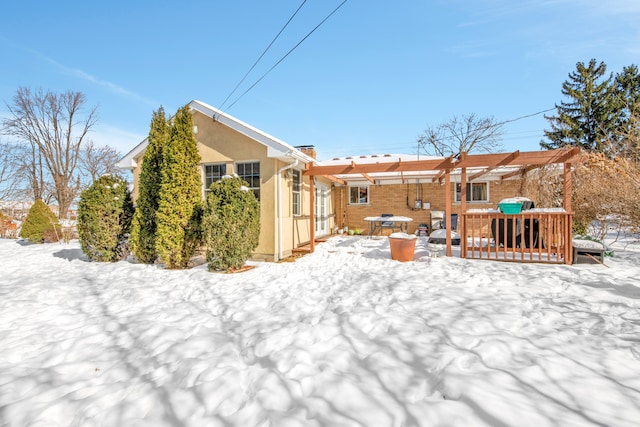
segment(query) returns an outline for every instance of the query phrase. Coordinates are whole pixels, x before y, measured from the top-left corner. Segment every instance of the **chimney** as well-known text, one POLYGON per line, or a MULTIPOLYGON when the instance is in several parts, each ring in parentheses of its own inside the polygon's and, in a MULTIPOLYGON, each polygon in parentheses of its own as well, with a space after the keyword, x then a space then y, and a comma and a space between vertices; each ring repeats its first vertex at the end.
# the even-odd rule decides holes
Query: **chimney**
POLYGON ((316 159, 316 153, 315 149, 313 145, 307 145, 305 146, 298 146, 294 147, 306 155, 314 159, 316 159))

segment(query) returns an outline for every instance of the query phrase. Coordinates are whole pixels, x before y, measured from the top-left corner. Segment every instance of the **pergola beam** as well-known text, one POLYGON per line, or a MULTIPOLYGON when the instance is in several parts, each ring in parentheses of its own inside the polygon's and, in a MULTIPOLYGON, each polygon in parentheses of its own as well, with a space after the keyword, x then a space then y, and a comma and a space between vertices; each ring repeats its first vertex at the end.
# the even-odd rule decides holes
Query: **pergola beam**
POLYGON ((520 152, 519 150, 505 156, 503 160, 499 162, 496 165, 488 167, 484 170, 472 175, 468 177, 468 181, 473 181, 473 180, 482 176, 494 170, 499 167, 504 166, 511 162, 519 156, 520 152))
POLYGON ((503 154, 487 154, 467 155, 465 159, 456 163, 454 167, 459 168, 464 167, 468 168, 509 166, 532 165, 541 165, 564 163, 579 155, 580 151, 580 147, 574 147, 570 149, 564 149, 528 152, 521 152, 517 151, 506 156, 503 154))
POLYGON ((323 177, 329 180, 337 183, 343 185, 347 185, 347 181, 344 180, 331 175, 323 175, 323 177))
POLYGON ((362 176, 370 182, 375 185, 375 180, 370 176, 366 173, 362 173, 362 176))
POLYGON ((449 158, 443 159, 420 161, 409 161, 386 163, 362 164, 358 164, 354 162, 348 165, 316 166, 311 166, 302 173, 305 175, 345 175, 356 174, 361 175, 365 173, 406 172, 416 172, 449 169, 455 167, 449 158))
POLYGON ((375 173, 439 171, 438 181, 443 176, 446 170, 451 171, 462 168, 496 168, 504 166, 528 166, 532 165, 539 166, 554 164, 570 163, 581 152, 577 146, 573 148, 532 152, 515 152, 507 154, 486 154, 466 155, 458 161, 454 161, 452 156, 444 159, 428 160, 404 161, 359 164, 352 160, 349 165, 339 165, 323 166, 311 165, 302 174, 311 176, 322 175, 358 175, 375 173))
POLYGON ((467 155, 456 162, 450 157, 445 159, 389 162, 379 163, 358 164, 354 160, 348 165, 319 166, 313 165, 303 172, 306 175, 336 175, 391 172, 443 171, 461 168, 497 168, 503 166, 519 166, 557 164, 569 162, 581 152, 578 146, 573 148, 532 152, 514 152, 507 155, 501 154, 487 154, 467 155))
POLYGON ((442 177, 445 175, 446 171, 447 170, 443 170, 439 172, 432 180, 433 183, 441 181, 442 177))
POLYGON ((540 167, 540 165, 528 165, 530 166, 523 167, 515 171, 501 176, 500 179, 503 180, 516 176, 521 175, 523 175, 531 171, 540 167))

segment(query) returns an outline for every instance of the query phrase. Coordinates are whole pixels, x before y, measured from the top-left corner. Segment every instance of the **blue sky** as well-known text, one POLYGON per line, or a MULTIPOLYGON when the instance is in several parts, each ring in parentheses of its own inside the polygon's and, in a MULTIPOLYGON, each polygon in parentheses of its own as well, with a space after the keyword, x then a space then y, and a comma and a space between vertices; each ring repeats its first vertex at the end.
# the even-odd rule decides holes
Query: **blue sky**
MULTIPOLYGON (((562 100, 561 86, 577 62, 604 61, 610 72, 619 72, 626 65, 640 64, 640 0, 467 0, 418 1, 347 0, 345 4, 258 84, 229 109, 222 108, 230 114, 293 145, 315 145, 319 159, 365 154, 416 153, 416 138, 427 126, 434 126, 453 117, 473 113, 482 117, 493 116, 497 121, 509 120, 552 108, 562 100)), ((90 138, 99 143, 112 145, 124 154, 147 135, 152 113, 162 104, 169 115, 195 98, 218 108, 303 0, 173 1, 111 1, 107 2, 24 0, 3 3, 0 15, 0 116, 7 116, 6 106, 20 86, 63 92, 69 90, 85 92, 90 106, 98 106, 100 120, 90 138)), ((340 4, 343 0, 309 0, 228 103, 246 90, 340 4)), ((503 145, 505 150, 537 150, 547 124, 542 114, 506 124, 503 145)))

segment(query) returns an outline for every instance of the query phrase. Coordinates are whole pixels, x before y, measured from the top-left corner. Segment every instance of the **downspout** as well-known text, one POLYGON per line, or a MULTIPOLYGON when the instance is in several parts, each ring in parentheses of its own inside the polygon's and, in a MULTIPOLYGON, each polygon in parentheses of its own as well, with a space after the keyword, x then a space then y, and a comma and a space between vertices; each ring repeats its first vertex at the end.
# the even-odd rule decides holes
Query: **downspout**
POLYGON ((278 198, 277 196, 278 214, 278 260, 281 260, 283 258, 282 243, 282 199, 281 176, 282 172, 288 169, 292 169, 299 164, 298 159, 295 159, 294 162, 287 165, 279 169, 277 175, 277 190, 278 198))

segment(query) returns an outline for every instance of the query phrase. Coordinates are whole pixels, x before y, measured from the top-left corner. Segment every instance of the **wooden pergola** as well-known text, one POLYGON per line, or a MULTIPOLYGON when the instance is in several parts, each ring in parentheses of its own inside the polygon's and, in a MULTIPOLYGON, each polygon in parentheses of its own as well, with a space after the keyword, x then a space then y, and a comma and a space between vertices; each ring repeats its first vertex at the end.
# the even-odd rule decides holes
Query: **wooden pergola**
MULTIPOLYGON (((390 180, 410 173, 414 176, 429 177, 433 180, 443 181, 445 194, 445 218, 450 218, 452 211, 451 173, 455 172, 460 174, 461 186, 461 198, 460 207, 463 214, 467 211, 466 204, 466 183, 489 173, 495 173, 507 168, 511 171, 500 176, 500 180, 523 175, 537 168, 548 165, 563 165, 564 191, 563 207, 566 212, 571 214, 571 195, 572 189, 571 174, 572 164, 580 162, 580 148, 575 147, 563 149, 528 152, 516 152, 493 154, 469 154, 462 152, 459 156, 444 158, 409 161, 387 161, 381 161, 377 163, 357 163, 356 158, 349 164, 333 165, 309 164, 303 174, 310 177, 310 194, 315 195, 315 185, 313 177, 322 176, 345 185, 351 180, 364 178, 373 183, 383 183, 385 179, 390 180), (472 176, 467 176, 467 169, 474 169, 472 176)), ((315 196, 310 198, 310 251, 314 252, 315 242, 315 196)), ((446 256, 452 256, 452 244, 451 233, 446 233, 446 256)), ((571 263, 571 253, 567 253, 563 261, 571 263)), ((460 234, 465 238, 464 224, 460 234)))

